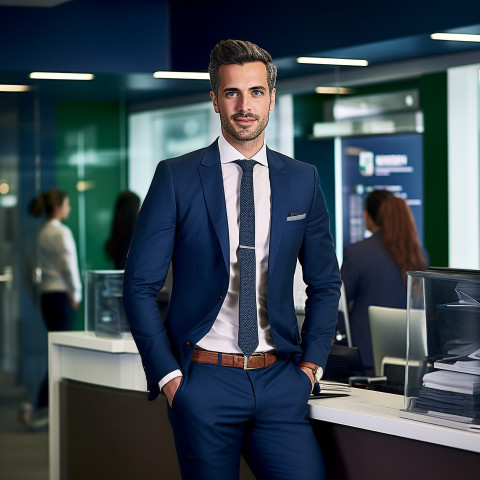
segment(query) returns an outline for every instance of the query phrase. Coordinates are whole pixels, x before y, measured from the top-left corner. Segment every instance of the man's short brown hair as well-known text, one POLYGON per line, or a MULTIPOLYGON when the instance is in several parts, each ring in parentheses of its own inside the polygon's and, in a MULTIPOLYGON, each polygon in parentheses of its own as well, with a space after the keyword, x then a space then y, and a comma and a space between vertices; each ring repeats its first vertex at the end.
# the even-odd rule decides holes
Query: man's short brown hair
POLYGON ((277 72, 277 67, 269 53, 252 42, 239 40, 228 39, 220 41, 213 49, 210 55, 210 61, 208 69, 210 76, 211 89, 217 97, 220 81, 219 70, 222 65, 236 64, 241 65, 259 61, 265 64, 267 72, 267 81, 270 94, 275 87, 277 72))

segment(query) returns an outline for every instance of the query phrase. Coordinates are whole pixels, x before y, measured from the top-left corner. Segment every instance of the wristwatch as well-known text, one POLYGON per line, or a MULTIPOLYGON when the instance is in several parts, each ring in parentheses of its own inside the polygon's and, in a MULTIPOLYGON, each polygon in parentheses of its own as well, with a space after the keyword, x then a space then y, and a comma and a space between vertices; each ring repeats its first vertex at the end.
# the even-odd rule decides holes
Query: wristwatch
POLYGON ((304 361, 300 362, 299 367, 305 367, 310 369, 313 371, 314 379, 316 383, 319 383, 323 375, 323 368, 311 362, 307 362, 304 361))

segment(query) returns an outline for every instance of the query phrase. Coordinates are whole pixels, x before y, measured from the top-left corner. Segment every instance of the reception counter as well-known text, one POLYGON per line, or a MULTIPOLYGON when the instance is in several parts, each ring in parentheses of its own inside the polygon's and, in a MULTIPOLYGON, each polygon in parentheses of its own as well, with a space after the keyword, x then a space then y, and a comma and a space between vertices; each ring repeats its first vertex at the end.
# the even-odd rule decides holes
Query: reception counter
MULTIPOLYGON (((50 480, 74 480, 84 478, 121 479, 151 477, 153 472, 159 472, 158 478, 174 480, 180 477, 171 431, 167 417, 166 401, 162 395, 155 402, 147 402, 144 372, 134 341, 129 335, 119 339, 98 337, 89 332, 58 332, 49 334, 50 421, 50 480)), ((480 434, 401 418, 398 413, 403 407, 403 396, 360 389, 352 389, 352 394, 347 397, 310 400, 309 413, 318 440, 323 450, 329 479, 421 479, 466 478, 480 472, 480 434)), ((255 479, 243 460, 240 479, 255 479)))

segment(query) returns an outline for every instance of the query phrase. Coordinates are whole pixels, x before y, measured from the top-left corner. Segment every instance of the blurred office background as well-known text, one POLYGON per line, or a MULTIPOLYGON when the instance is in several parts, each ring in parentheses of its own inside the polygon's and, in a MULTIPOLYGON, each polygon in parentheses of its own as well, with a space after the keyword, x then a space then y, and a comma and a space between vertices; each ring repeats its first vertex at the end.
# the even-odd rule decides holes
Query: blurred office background
MULTIPOLYGON (((157 71, 206 72, 212 45, 224 38, 248 39, 269 50, 279 67, 276 107, 267 130, 268 146, 317 166, 331 217, 331 226, 340 263, 343 245, 363 238, 362 199, 373 188, 388 188, 408 200, 432 265, 480 269, 479 125, 480 51, 479 37, 467 37, 468 41, 436 40, 430 36, 435 33, 480 34, 478 2, 463 0, 448 4, 429 1, 378 2, 302 2, 281 6, 276 2, 249 4, 228 1, 140 0, 0 0, 0 324, 0 387, 24 397, 37 388, 45 366, 46 335, 38 306, 35 236, 42 222, 29 216, 27 207, 33 198, 54 185, 68 191, 73 208, 68 223, 76 239, 81 270, 114 268, 104 251, 116 198, 120 190, 131 189, 143 199, 158 161, 206 146, 218 136, 219 122, 210 105, 208 80, 153 78, 157 71), (367 60, 367 66, 312 65, 297 62, 299 56, 367 60), (90 80, 30 79, 31 72, 92 73, 90 80)), ((83 307, 78 312, 77 329, 83 329, 83 307)))

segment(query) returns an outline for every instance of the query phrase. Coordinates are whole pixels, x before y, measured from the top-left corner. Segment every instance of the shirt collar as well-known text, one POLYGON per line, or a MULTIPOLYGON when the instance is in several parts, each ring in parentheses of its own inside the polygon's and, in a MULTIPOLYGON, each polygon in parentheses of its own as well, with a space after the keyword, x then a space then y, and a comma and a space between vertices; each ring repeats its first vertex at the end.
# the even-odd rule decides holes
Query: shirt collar
MULTIPOLYGON (((245 156, 243 155, 230 144, 226 140, 222 134, 219 137, 218 142, 221 164, 230 163, 236 160, 245 158, 245 156)), ((268 168, 268 165, 266 149, 266 144, 264 143, 260 150, 250 159, 253 160, 268 168)))

